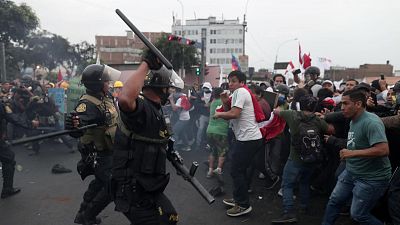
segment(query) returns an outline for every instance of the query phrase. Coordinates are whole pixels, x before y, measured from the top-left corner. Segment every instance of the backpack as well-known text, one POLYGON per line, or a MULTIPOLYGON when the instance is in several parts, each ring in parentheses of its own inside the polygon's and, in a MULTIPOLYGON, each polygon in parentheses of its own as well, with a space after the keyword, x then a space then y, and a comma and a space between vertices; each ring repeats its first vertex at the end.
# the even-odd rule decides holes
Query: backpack
POLYGON ((293 145, 295 149, 299 154, 301 160, 305 163, 314 163, 322 161, 323 157, 322 148, 322 141, 321 139, 322 135, 320 130, 316 124, 317 117, 314 114, 310 117, 308 116, 301 118, 301 114, 298 114, 300 118, 299 131, 293 139, 293 145))
POLYGON ((191 105, 190 101, 188 100, 187 96, 183 95, 179 98, 181 98, 181 104, 182 108, 186 111, 190 110, 192 106, 191 105))

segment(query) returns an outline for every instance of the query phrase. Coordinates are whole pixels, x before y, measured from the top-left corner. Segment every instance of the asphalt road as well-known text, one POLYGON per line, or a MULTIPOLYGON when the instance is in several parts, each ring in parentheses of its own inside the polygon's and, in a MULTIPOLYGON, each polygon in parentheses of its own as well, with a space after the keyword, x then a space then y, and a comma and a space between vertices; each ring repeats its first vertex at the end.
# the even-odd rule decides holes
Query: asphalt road
MULTIPOLYGON (((13 148, 16 154, 16 158, 19 169, 15 175, 15 186, 22 188, 22 192, 16 196, 0 200, 0 225, 71 225, 81 202, 83 193, 86 189, 91 177, 82 182, 76 171, 76 164, 80 157, 78 152, 73 153, 63 144, 53 141, 46 141, 41 146, 40 154, 36 156, 29 156, 30 151, 23 146, 18 146, 13 148), (51 169, 53 165, 58 163, 73 170, 73 173, 61 174, 52 174, 51 169)), ((231 197, 231 180, 229 172, 225 171, 226 190, 227 194, 216 199, 215 203, 208 205, 189 183, 178 176, 168 163, 168 169, 172 176, 165 193, 169 197, 179 213, 181 225, 234 225, 243 224, 262 225, 269 224, 272 219, 278 217, 281 212, 281 199, 277 194, 278 189, 266 190, 263 186, 263 181, 255 178, 253 184, 253 192, 250 197, 253 210, 250 215, 234 218, 229 217, 224 213, 227 209, 222 202, 223 197, 231 197)), ((314 196, 311 201, 310 211, 308 215, 298 215, 299 224, 309 225, 320 224, 328 196, 314 196)), ((113 202, 100 215, 104 225, 128 225, 129 221, 121 214, 115 211, 113 202)), ((185 160, 185 164, 190 165, 191 161, 203 162, 207 156, 207 152, 192 151, 181 153, 185 160)), ((205 179, 207 167, 201 162, 196 177, 208 190, 216 184, 216 179, 205 179)), ((336 223, 345 225, 351 224, 348 218, 342 218, 336 223)))

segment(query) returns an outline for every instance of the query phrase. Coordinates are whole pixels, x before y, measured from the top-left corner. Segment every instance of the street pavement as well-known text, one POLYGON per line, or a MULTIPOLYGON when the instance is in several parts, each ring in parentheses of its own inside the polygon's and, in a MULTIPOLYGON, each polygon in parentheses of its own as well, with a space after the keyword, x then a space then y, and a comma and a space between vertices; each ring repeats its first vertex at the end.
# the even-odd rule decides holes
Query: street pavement
MULTIPOLYGON (((17 168, 15 176, 15 186, 23 188, 21 193, 6 199, 0 199, 0 225, 71 225, 81 202, 83 193, 92 177, 82 181, 76 171, 76 164, 80 157, 79 152, 72 153, 65 145, 53 140, 48 140, 41 144, 40 154, 35 156, 28 156, 31 152, 23 146, 12 147, 16 154, 17 168), (60 164, 72 170, 72 173, 60 174, 51 174, 51 168, 56 164, 60 164)), ((165 192, 179 213, 180 225, 235 225, 244 224, 260 225, 270 224, 272 219, 280 216, 281 210, 281 198, 277 194, 278 188, 267 190, 263 186, 263 181, 256 178, 253 179, 253 192, 250 196, 253 210, 249 215, 235 218, 226 216, 225 212, 228 208, 221 202, 223 198, 231 197, 231 180, 228 169, 225 172, 224 179, 226 183, 225 187, 227 192, 224 196, 218 197, 214 203, 210 205, 200 196, 190 184, 177 175, 174 169, 168 163, 168 170, 172 175, 168 186, 165 192)), ((181 152, 188 168, 192 161, 198 161, 200 166, 196 174, 197 178, 208 190, 217 184, 216 179, 209 179, 205 178, 207 166, 202 163, 207 157, 207 153, 203 151, 181 152)), ((299 224, 309 225, 320 224, 328 196, 312 196, 310 211, 307 215, 298 215, 299 224)), ((112 202, 100 215, 104 225, 129 225, 129 221, 119 212, 114 211, 114 206, 112 202)), ((348 218, 343 217, 335 224, 342 225, 352 224, 348 218)))

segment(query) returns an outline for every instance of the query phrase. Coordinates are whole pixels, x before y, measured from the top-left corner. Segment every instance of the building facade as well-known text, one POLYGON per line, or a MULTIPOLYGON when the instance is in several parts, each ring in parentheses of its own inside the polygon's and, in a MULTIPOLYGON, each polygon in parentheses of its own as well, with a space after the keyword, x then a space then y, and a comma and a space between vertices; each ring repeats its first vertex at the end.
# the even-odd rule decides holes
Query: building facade
POLYGON ((245 36, 245 24, 239 22, 239 19, 233 20, 217 20, 216 17, 210 17, 206 19, 200 19, 186 20, 186 24, 182 24, 180 20, 176 20, 174 19, 172 27, 172 34, 201 43, 202 37, 202 28, 205 32, 205 60, 208 65, 219 65, 223 68, 223 73, 228 74, 232 69, 231 62, 233 54, 238 59, 243 59, 246 61, 241 63, 242 71, 247 72, 248 68, 248 57, 243 57, 245 49, 244 50, 245 42, 244 40, 245 36))
MULTIPOLYGON (((115 64, 126 64, 139 63, 141 60, 141 55, 144 49, 146 48, 143 42, 131 31, 127 31, 127 36, 95 36, 96 44, 96 49, 102 63, 110 65, 115 64)), ((143 32, 144 36, 153 44, 164 35, 168 35, 167 33, 159 32, 143 32)))
POLYGON ((392 65, 388 62, 385 64, 364 64, 359 66, 359 68, 332 67, 331 68, 330 70, 325 71, 325 79, 329 79, 331 80, 338 81, 342 79, 344 80, 351 79, 363 80, 364 78, 373 77, 377 77, 381 75, 382 74, 388 77, 390 77, 394 76, 393 69, 394 71, 393 65, 392 65))

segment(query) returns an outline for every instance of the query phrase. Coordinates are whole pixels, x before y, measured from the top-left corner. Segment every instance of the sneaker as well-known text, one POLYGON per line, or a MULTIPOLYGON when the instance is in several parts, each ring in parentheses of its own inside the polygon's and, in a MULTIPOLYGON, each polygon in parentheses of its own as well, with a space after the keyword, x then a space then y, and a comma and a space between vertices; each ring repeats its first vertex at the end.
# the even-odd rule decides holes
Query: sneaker
POLYGON ((251 212, 252 211, 252 207, 251 206, 247 207, 242 207, 238 205, 235 205, 234 207, 230 209, 226 212, 228 216, 230 216, 234 217, 244 215, 251 212))
POLYGON ((231 206, 235 206, 236 204, 236 203, 233 198, 229 199, 223 199, 223 203, 226 205, 231 206))
POLYGON ((280 179, 280 177, 278 176, 276 176, 275 179, 271 179, 272 182, 268 182, 266 186, 267 191, 268 190, 272 189, 279 183, 280 179))
POLYGON ((222 169, 221 168, 217 168, 212 171, 212 172, 217 175, 222 175, 222 169))
POLYGON ((213 175, 213 170, 208 170, 207 175, 206 173, 206 178, 211 178, 213 175))
POLYGON ((280 218, 272 220, 271 222, 274 223, 293 223, 297 222, 297 219, 295 215, 291 213, 284 213, 280 218))

